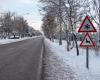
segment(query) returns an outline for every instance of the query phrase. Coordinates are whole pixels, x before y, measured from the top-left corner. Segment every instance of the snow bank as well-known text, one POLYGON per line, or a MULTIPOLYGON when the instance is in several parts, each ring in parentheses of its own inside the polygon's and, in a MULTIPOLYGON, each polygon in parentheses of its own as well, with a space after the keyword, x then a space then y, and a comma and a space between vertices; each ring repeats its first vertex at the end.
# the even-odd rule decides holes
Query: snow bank
POLYGON ((45 79, 47 80, 77 80, 75 79, 82 80, 100 80, 100 56, 96 56, 95 53, 95 51, 91 49, 90 51, 89 49, 89 71, 86 67, 86 50, 84 49, 79 48, 81 49, 79 49, 80 53, 80 54, 78 57, 76 54, 76 50, 75 48, 73 49, 69 52, 67 52, 66 47, 66 43, 67 42, 63 41, 63 45, 61 46, 58 45, 58 41, 55 42, 57 43, 53 43, 47 40, 48 43, 50 47, 48 48, 50 48, 49 52, 50 52, 48 56, 47 57, 47 62, 45 62, 49 64, 46 66, 50 68, 47 69, 45 70, 49 70, 48 69, 50 70, 48 71, 45 72, 49 72, 50 71, 50 72, 51 73, 48 73, 49 79, 45 79), (73 76, 73 79, 72 79, 69 77, 67 76, 73 76), (53 78, 54 76, 54 79, 53 78), (56 79, 55 78, 56 76, 56 79))
POLYGON ((40 36, 36 36, 32 37, 26 37, 18 39, 0 39, 0 45, 3 44, 5 44, 15 42, 24 40, 34 38, 38 37, 40 36))

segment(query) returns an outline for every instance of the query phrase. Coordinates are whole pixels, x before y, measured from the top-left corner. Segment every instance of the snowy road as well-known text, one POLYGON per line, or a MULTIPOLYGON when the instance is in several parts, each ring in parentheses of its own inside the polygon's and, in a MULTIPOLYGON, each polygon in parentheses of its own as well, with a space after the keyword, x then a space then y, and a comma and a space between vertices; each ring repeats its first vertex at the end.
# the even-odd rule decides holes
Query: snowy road
POLYGON ((21 41, 7 44, 1 45, 0 46, 0 80, 40 80, 41 64, 42 59, 43 43, 43 38, 41 37, 37 37, 39 38, 35 38, 21 41))

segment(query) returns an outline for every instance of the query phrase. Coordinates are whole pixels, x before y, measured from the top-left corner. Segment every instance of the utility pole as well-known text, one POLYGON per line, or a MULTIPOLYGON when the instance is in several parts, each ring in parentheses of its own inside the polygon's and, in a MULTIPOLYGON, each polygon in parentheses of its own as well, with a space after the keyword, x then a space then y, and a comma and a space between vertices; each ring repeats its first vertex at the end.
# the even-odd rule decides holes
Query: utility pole
POLYGON ((62 15, 61 8, 61 0, 59 0, 59 20, 60 24, 59 37, 59 45, 62 45, 62 31, 61 22, 62 24, 61 17, 61 13, 62 15))

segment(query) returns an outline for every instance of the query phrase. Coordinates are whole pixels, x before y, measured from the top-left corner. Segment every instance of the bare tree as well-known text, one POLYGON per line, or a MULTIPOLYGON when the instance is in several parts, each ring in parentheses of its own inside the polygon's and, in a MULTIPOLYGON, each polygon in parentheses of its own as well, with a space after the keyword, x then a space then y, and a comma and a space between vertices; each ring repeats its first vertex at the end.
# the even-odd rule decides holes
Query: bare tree
POLYGON ((43 23, 42 28, 47 38, 51 39, 49 40, 53 39, 54 34, 54 30, 56 27, 55 17, 52 15, 50 15, 49 13, 45 15, 43 19, 43 23))
MULTIPOLYGON (((59 36, 60 34, 59 38, 59 42, 60 46, 62 43, 62 39, 61 36, 62 38, 61 32, 62 34, 62 22, 61 18, 63 10, 62 11, 63 7, 62 0, 40 0, 43 4, 44 2, 46 6, 45 6, 41 9, 45 11, 45 13, 48 13, 50 10, 50 14, 56 17, 57 20, 59 25, 59 34, 60 32, 59 36)), ((64 1, 65 0, 63 0, 63 1, 64 1)))
POLYGON ((6 33, 5 37, 10 37, 10 35, 14 35, 15 37, 15 33, 17 33, 22 37, 26 36, 27 34, 28 32, 29 34, 29 26, 27 22, 27 20, 25 20, 22 16, 18 16, 16 15, 15 17, 15 13, 8 12, 1 15, 3 16, 0 18, 0 27, 2 31, 2 33, 6 33))
POLYGON ((1 19, 1 26, 4 31, 6 34, 6 36, 10 36, 9 35, 12 31, 13 24, 12 26, 13 23, 12 18, 14 14, 10 12, 7 12, 6 14, 5 12, 1 19))
POLYGON ((21 17, 15 17, 14 20, 15 30, 19 32, 18 33, 22 36, 20 37, 24 37, 27 32, 28 34, 28 26, 29 28, 27 21, 23 19, 25 18, 21 17))
POLYGON ((92 3, 93 7, 92 5, 93 11, 91 11, 91 13, 90 13, 92 18, 98 26, 99 30, 99 45, 100 43, 100 0, 92 0, 92 3), (94 15, 93 13, 94 11, 95 13, 94 15))

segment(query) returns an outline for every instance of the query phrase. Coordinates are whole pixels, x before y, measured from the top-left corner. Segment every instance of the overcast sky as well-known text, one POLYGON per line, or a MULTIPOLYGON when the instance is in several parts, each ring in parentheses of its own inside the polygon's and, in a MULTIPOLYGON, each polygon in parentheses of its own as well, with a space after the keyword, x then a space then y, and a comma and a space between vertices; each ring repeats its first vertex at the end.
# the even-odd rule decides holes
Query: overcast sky
POLYGON ((5 12, 3 11, 8 11, 15 12, 19 15, 23 15, 27 21, 28 21, 29 25, 33 26, 35 29, 40 29, 41 23, 42 23, 41 20, 42 17, 39 13, 39 9, 38 4, 39 6, 38 0, 0 0, 0 13, 5 12))

